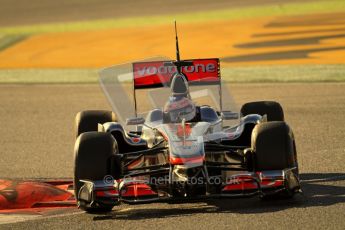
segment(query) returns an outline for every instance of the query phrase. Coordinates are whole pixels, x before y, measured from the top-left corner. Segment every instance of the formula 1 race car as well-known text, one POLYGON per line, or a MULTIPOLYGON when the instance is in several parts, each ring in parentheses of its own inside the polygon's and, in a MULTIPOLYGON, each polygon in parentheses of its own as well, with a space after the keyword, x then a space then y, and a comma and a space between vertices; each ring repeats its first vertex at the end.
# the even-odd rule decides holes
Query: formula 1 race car
POLYGON ((132 73, 114 73, 114 67, 101 71, 101 85, 112 105, 114 112, 93 110, 79 112, 76 117, 76 131, 74 181, 74 188, 78 207, 87 211, 109 211, 116 205, 122 202, 132 204, 155 202, 166 202, 198 200, 213 198, 247 197, 257 195, 263 198, 281 197, 290 198, 300 190, 295 140, 292 130, 284 120, 283 109, 279 103, 272 101, 262 101, 246 103, 241 108, 239 113, 224 109, 224 105, 230 98, 224 95, 226 90, 221 83, 219 60, 215 58, 186 60, 181 61, 176 40, 177 56, 176 61, 160 60, 136 62, 132 64, 132 73), (126 111, 133 111, 134 116, 129 118, 122 114, 126 111), (134 92, 133 98, 122 96, 124 92, 134 92), (215 94, 210 93, 212 87, 216 89, 215 94), (125 131, 131 126, 132 131, 125 131), (225 125, 234 121, 235 124, 225 125))

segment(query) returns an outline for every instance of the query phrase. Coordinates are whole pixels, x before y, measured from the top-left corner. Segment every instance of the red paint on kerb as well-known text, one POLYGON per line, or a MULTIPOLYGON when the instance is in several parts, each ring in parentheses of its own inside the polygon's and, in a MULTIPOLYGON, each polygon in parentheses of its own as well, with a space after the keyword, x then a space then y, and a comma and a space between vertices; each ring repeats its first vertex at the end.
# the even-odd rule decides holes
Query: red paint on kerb
POLYGON ((51 207, 53 206, 58 207, 65 206, 66 202, 71 204, 72 207, 74 198, 73 194, 67 190, 69 184, 72 184, 72 182, 67 183, 58 183, 55 185, 48 183, 33 181, 20 181, 4 180, 0 180, 0 210, 18 209, 35 208, 33 207, 45 206, 44 204, 51 207))

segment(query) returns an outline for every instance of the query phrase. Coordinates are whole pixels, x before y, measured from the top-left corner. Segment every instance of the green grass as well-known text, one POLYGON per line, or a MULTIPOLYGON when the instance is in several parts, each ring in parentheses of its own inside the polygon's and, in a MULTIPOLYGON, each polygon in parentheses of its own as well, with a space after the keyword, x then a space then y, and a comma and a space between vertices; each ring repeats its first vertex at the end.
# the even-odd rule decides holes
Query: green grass
POLYGON ((98 79, 98 69, 0 69, 0 84, 44 84, 65 83, 69 84, 78 83, 96 83, 98 79))
POLYGON ((170 15, 135 17, 119 19, 108 19, 76 22, 44 24, 12 27, 4 27, 0 28, 0 33, 7 34, 25 34, 46 33, 55 32, 76 31, 95 30, 113 28, 121 28, 130 27, 149 26, 172 23, 173 19, 177 19, 178 23, 183 23, 198 22, 220 20, 230 20, 252 18, 267 16, 293 15, 314 13, 327 12, 336 12, 345 10, 345 0, 330 0, 328 1, 307 2, 301 3, 291 3, 276 5, 270 5, 242 8, 218 10, 170 15))
POLYGON ((264 66, 242 67, 227 67, 222 69, 222 76, 224 80, 228 82, 245 83, 280 82, 345 82, 345 65, 340 64, 338 65, 328 65, 325 64, 321 65, 285 65, 264 66))
POLYGON ((27 35, 19 34, 10 34, 6 35, 1 35, 0 38, 0 51, 5 49, 27 38, 27 35))
MULTIPOLYGON (((255 83, 278 82, 345 82, 345 65, 288 65, 284 66, 267 66, 245 67, 230 67, 222 68, 222 77, 224 81, 232 83, 255 83)), ((98 83, 98 69, 16 69, 14 70, 0 70, 0 84, 66 84, 89 83, 98 83)))

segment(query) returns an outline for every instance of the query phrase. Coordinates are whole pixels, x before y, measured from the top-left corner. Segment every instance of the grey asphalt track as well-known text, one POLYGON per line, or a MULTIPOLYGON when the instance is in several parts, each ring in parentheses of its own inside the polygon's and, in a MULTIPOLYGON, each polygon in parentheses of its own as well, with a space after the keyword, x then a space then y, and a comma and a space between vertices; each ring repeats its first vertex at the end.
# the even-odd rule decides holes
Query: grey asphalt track
MULTIPOLYGON (((244 0, 240 1, 234 0, 219 0, 215 1, 209 0, 171 0, 167 1, 157 0, 81 0, 29 0, 0 0, 0 26, 12 26, 42 23, 62 22, 73 21, 90 20, 106 18, 118 18, 130 16, 136 16, 157 15, 181 13, 219 9, 234 7, 242 7, 255 5, 276 4, 291 2, 300 2, 297 0, 244 0)), ((306 1, 316 1, 314 0, 303 0, 306 1)))
MULTIPOLYGON (((345 129, 345 83, 271 84, 233 84, 229 86, 238 104, 255 100, 277 100, 284 106, 287 121, 295 132, 301 175, 303 182, 304 195, 299 195, 292 200, 263 202, 256 198, 202 202, 189 204, 153 204, 134 206, 123 205, 114 209, 112 213, 102 215, 79 213, 33 220, 5 225, 0 225, 1 229, 9 228, 50 229, 73 228, 86 229, 90 228, 153 229, 214 229, 236 228, 257 229, 345 229, 345 157, 345 145, 344 141, 345 129)), ((98 85, 55 85, 0 85, 0 178, 64 178, 72 176, 73 154, 73 125, 75 112, 86 109, 110 109, 98 85)))

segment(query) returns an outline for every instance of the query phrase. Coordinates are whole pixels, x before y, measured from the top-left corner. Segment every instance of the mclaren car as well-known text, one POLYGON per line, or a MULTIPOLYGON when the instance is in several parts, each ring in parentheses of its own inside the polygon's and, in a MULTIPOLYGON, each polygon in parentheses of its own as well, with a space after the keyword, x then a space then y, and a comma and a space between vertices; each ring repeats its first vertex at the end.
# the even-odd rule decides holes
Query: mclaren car
POLYGON ((135 62, 127 66, 131 71, 124 71, 124 66, 107 68, 101 71, 101 86, 110 102, 112 110, 92 110, 82 111, 77 114, 75 122, 74 177, 74 189, 77 203, 79 208, 88 212, 109 211, 115 206, 122 203, 135 204, 158 202, 188 202, 195 200, 215 199, 257 196, 264 199, 279 198, 290 198, 301 191, 299 179, 295 138, 292 130, 285 120, 282 106, 276 101, 256 101, 243 104, 237 112, 229 106, 233 100, 229 95, 227 86, 222 83, 219 58, 180 60, 177 47, 177 60, 150 60, 135 62))

